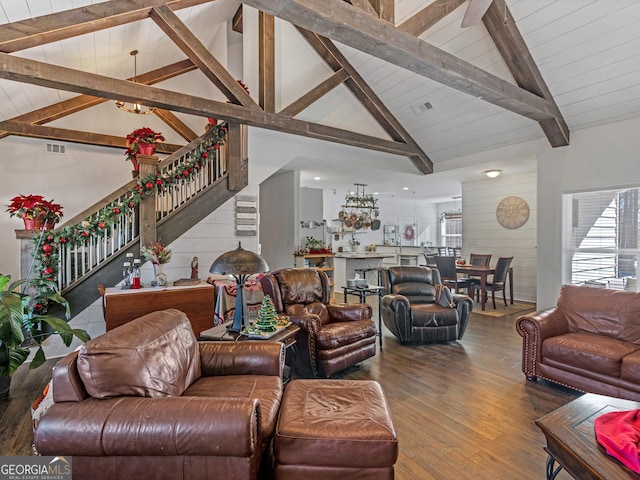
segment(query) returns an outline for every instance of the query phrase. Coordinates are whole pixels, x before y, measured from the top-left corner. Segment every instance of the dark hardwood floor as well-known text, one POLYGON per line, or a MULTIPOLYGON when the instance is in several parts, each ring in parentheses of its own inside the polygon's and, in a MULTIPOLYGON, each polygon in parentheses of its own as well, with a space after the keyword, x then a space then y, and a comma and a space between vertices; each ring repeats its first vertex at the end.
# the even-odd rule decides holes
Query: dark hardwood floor
MULTIPOLYGON (((399 345, 393 336, 385 331, 383 348, 375 357, 344 373, 340 378, 377 380, 381 383, 387 396, 399 438, 400 454, 396 466, 396 479, 401 480, 491 480, 502 479, 515 480, 544 479, 546 454, 543 450, 544 436, 534 424, 536 419, 578 397, 580 393, 543 381, 532 383, 526 381, 521 371, 521 340, 513 327, 518 314, 500 318, 472 314, 472 319, 463 340, 458 343, 413 346, 399 345)), ((30 455, 32 439, 29 406, 49 379, 51 369, 46 366, 31 372, 23 366, 13 379, 10 398, 0 402, 0 454, 5 455, 30 455)), ((557 480, 565 480, 571 478, 562 471, 557 480)))

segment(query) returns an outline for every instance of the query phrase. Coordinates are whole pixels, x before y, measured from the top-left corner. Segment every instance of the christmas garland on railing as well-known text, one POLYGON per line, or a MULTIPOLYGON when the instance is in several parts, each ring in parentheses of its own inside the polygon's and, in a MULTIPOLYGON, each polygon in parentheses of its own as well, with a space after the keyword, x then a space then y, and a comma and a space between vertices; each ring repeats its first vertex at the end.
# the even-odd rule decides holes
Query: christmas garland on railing
POLYGON ((57 230, 46 231, 40 241, 40 234, 33 239, 35 246, 35 268, 39 270, 42 278, 54 281, 58 273, 59 249, 61 245, 80 246, 85 243, 88 237, 95 236, 103 237, 109 234, 112 225, 118 221, 121 217, 131 212, 137 207, 144 196, 157 194, 172 186, 184 181, 188 181, 195 177, 206 162, 211 152, 219 149, 226 139, 227 126, 225 122, 213 128, 213 135, 207 140, 190 152, 189 159, 176 167, 169 173, 157 172, 138 179, 135 186, 121 196, 123 201, 104 208, 90 219, 71 226, 65 226, 57 230))

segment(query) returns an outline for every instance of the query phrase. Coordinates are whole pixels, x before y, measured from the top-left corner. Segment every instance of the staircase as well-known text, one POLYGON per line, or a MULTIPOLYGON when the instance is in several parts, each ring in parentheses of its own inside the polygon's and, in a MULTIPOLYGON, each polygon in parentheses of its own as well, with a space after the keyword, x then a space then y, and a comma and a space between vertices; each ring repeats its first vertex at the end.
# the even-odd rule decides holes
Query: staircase
POLYGON ((133 253, 135 257, 140 257, 140 238, 161 238, 164 244, 171 243, 227 201, 248 184, 248 162, 246 158, 246 128, 239 125, 217 126, 151 168, 147 174, 141 169, 140 176, 54 230, 52 234, 59 246, 57 261, 56 278, 61 293, 69 301, 72 311, 80 312, 93 303, 100 295, 99 284, 114 285, 122 281, 122 266, 127 253, 133 253), (157 178, 169 179, 163 187, 150 195, 138 193, 140 204, 131 204, 132 192, 142 192, 149 181, 157 178), (69 244, 58 241, 69 232, 77 232, 85 226, 94 226, 98 224, 102 227, 97 235, 92 228, 86 228, 87 236, 79 243, 69 244), (144 212, 150 208, 155 221, 147 222, 144 212), (194 159, 199 159, 194 171, 193 165, 194 159), (191 173, 187 176, 181 173, 190 169, 191 173), (149 222, 155 231, 149 232, 149 222), (220 148, 211 148, 220 142, 220 148), (135 208, 125 208, 128 204, 135 208))

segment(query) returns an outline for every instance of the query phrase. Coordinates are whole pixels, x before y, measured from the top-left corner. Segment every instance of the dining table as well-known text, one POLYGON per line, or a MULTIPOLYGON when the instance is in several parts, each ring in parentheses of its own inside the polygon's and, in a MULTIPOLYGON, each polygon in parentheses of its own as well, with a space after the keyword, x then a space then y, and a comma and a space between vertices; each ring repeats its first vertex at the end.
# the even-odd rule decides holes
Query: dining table
MULTIPOLYGON (((480 277, 480 286, 481 310, 485 311, 486 303, 486 287, 487 277, 495 273, 495 267, 465 264, 456 265, 456 273, 461 274, 480 277)), ((508 271, 509 290, 510 298, 510 303, 513 304, 513 267, 510 267, 508 271)))

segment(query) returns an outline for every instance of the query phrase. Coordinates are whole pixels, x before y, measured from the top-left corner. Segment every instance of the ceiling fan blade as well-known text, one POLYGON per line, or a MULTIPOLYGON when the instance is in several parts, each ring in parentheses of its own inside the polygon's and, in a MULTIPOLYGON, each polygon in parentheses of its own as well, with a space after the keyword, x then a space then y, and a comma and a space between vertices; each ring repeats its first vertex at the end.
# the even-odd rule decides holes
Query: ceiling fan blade
POLYGON ((461 24, 462 29, 479 23, 491 4, 493 0, 469 0, 469 4, 466 11, 461 24))

